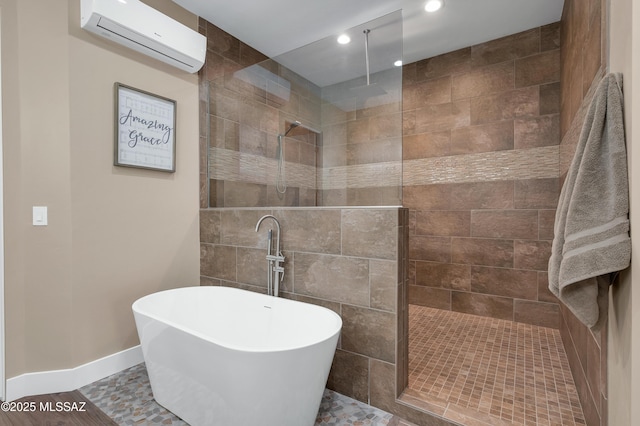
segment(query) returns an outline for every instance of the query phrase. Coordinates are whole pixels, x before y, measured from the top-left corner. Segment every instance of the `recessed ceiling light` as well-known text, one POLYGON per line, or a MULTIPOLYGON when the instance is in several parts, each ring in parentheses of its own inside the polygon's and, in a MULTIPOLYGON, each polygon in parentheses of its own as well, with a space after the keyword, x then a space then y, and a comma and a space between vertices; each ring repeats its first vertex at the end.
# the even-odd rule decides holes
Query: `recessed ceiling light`
POLYGON ((432 13, 442 8, 444 4, 444 0, 428 0, 425 5, 425 11, 432 13))
POLYGON ((346 34, 341 34, 337 39, 338 43, 341 44, 347 44, 351 41, 350 37, 346 34))
POLYGON ((403 63, 402 60, 398 60, 394 62, 394 66, 398 66, 396 67, 402 66, 403 63))

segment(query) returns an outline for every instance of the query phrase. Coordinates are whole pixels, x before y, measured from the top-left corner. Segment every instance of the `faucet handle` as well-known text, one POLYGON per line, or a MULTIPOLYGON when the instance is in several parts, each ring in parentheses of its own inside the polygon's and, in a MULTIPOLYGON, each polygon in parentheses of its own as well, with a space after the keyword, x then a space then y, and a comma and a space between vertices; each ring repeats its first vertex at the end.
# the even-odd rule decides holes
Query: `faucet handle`
POLYGON ((280 274, 280 278, 279 281, 282 282, 283 282, 285 271, 284 267, 277 265, 273 267, 273 271, 277 273, 275 274, 280 274))
POLYGON ((282 254, 281 252, 279 255, 273 255, 269 254, 266 256, 267 260, 269 260, 277 262, 284 262, 285 258, 282 254))

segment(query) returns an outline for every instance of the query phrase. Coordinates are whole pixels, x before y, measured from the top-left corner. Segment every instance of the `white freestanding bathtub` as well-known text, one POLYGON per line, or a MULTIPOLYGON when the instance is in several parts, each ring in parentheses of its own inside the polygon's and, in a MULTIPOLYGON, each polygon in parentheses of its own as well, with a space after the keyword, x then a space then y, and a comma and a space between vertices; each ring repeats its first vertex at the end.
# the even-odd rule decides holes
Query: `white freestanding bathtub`
POLYGON ((191 425, 255 426, 310 425, 314 424, 333 358, 342 324, 341 318, 334 311, 318 306, 227 287, 186 287, 154 293, 137 300, 132 307, 153 394, 157 402, 191 425))

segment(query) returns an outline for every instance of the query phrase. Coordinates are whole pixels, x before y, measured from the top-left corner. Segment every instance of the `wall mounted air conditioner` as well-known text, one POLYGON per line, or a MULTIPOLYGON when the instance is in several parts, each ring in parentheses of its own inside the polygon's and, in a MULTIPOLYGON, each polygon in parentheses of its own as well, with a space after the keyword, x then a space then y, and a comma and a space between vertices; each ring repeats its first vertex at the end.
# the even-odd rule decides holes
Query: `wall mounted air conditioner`
POLYGON ((189 72, 194 73, 200 69, 204 63, 206 51, 206 38, 202 35, 147 5, 137 0, 81 0, 81 28, 92 32, 135 50, 189 72))

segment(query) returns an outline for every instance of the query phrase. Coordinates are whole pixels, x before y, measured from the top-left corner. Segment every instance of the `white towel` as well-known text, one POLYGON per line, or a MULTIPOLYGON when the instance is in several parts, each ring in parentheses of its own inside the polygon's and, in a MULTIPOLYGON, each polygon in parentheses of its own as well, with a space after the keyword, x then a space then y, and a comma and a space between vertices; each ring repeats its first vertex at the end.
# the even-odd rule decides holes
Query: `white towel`
POLYGON ((584 122, 574 157, 561 192, 554 227, 555 232, 549 264, 549 288, 583 323, 592 328, 596 324, 599 316, 598 300, 598 283, 595 279, 629 267, 631 246, 629 235, 629 202, 627 168, 623 114, 622 74, 608 74, 600 82, 584 122))

